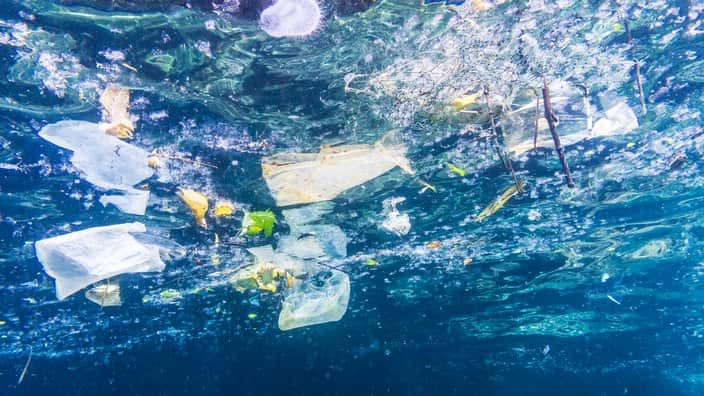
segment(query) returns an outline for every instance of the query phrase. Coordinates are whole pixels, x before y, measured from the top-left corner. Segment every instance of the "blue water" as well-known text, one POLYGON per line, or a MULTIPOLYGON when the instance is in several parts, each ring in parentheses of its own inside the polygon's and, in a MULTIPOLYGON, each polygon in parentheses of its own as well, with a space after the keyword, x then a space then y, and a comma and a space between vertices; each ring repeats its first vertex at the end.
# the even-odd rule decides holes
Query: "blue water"
POLYGON ((310 38, 270 38, 257 25, 261 5, 247 3, 232 9, 217 3, 120 2, 5 0, 0 16, 0 395, 261 395, 459 394, 496 395, 700 395, 704 390, 704 300, 700 282, 704 274, 704 198, 702 113, 704 105, 704 6, 695 1, 620 2, 604 1, 484 1, 488 9, 478 12, 470 2, 452 9, 410 1, 322 2, 323 24, 310 38), (283 152, 314 152, 327 143, 373 143, 393 129, 404 143, 415 177, 396 168, 337 197, 322 222, 340 227, 347 238, 347 255, 327 264, 350 275, 351 291, 347 311, 339 321, 281 332, 277 326, 282 293, 234 290, 224 275, 253 262, 246 249, 275 243, 291 232, 262 177, 260 158, 283 152), (151 195, 145 216, 130 215, 97 202, 104 191, 88 183, 70 163, 70 153, 38 137, 40 129, 60 120, 101 121, 99 95, 109 82, 131 89, 130 113, 139 118, 132 145, 182 158, 169 163, 170 176, 145 180, 151 195), (34 241, 88 228, 134 221, 144 222, 152 235, 177 251, 161 273, 120 274, 122 306, 101 308, 78 293, 61 302, 35 253, 34 241), (467 114, 451 108, 452 99, 488 87, 504 149, 516 140, 532 142, 534 90, 541 88, 543 76, 568 88, 554 88, 556 114, 576 188, 567 188, 553 144, 509 157, 526 190, 480 223, 475 217, 514 183, 492 146, 490 123, 482 101, 467 114), (593 122, 606 117, 606 97, 618 97, 637 117, 637 127, 605 136, 568 140, 588 129, 582 94, 575 84, 587 85, 593 122), (209 229, 199 229, 175 193, 179 187, 195 188, 211 199, 232 201, 236 212, 229 218, 208 217, 209 229), (273 209, 279 219, 272 238, 239 236, 243 210, 273 209), (399 211, 410 216, 410 233, 399 236, 382 229, 384 199, 403 196, 399 211), (630 45, 641 65, 646 114, 641 113, 630 45), (627 18, 634 37, 629 44, 622 18, 627 18), (448 170, 448 162, 464 169, 464 177, 448 170), (163 290, 178 291, 178 299, 163 298, 163 290), (671 162, 679 153, 687 158, 676 166, 671 162), (423 188, 418 179, 431 184, 437 192, 423 188), (531 110, 514 112, 520 103, 531 110))

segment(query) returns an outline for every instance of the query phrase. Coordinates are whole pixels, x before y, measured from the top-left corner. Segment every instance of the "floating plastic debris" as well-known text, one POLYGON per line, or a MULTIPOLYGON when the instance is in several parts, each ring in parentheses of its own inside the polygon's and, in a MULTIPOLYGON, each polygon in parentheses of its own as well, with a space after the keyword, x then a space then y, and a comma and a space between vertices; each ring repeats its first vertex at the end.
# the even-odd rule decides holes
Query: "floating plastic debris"
POLYGON ((282 153, 261 159, 263 176, 278 206, 286 206, 332 200, 343 192, 377 177, 398 166, 408 173, 414 174, 405 156, 406 150, 403 145, 386 146, 383 139, 373 145, 347 145, 328 147, 323 147, 319 153, 282 153))
POLYGON ((607 295, 607 298, 611 301, 618 305, 621 305, 621 302, 616 299, 612 296, 611 295, 607 295))
POLYGON ((408 214, 399 212, 396 205, 405 201, 405 197, 394 197, 383 200, 384 211, 381 215, 385 217, 381 224, 382 228, 398 236, 407 235, 411 228, 410 218, 408 214))
POLYGON ((289 330, 301 327, 337 321, 343 317, 347 309, 350 295, 350 283, 348 275, 343 272, 335 270, 322 272, 308 279, 297 282, 295 287, 285 292, 281 311, 279 315, 278 324, 280 330, 289 330))
POLYGON ((100 285, 86 291, 85 296, 87 299, 103 307, 116 306, 121 306, 120 289, 119 284, 103 284, 105 285, 100 285))
POLYGON ((147 165, 149 154, 144 150, 107 134, 100 129, 97 124, 81 121, 62 121, 57 123, 47 125, 39 132, 39 136, 55 145, 72 151, 71 163, 80 171, 83 178, 98 187, 108 190, 122 190, 123 197, 109 196, 103 200, 103 204, 112 203, 131 214, 144 215, 149 193, 135 190, 132 186, 152 176, 154 171, 147 165))
POLYGON ((260 15, 259 21, 259 25, 264 32, 273 37, 302 37, 311 35, 319 28, 322 18, 322 13, 316 0, 277 0, 274 4, 264 9, 260 15))
POLYGON ((209 206, 207 197, 196 191, 191 189, 181 188, 177 193, 177 194, 191 211, 197 225, 203 228, 207 227, 205 216, 209 206))
POLYGON ((95 227, 35 242, 36 253, 47 274, 56 280, 56 297, 62 300, 90 284, 125 273, 160 272, 164 270, 165 265, 160 258, 159 246, 143 244, 132 235, 147 232, 144 224, 136 222, 102 227, 95 227))

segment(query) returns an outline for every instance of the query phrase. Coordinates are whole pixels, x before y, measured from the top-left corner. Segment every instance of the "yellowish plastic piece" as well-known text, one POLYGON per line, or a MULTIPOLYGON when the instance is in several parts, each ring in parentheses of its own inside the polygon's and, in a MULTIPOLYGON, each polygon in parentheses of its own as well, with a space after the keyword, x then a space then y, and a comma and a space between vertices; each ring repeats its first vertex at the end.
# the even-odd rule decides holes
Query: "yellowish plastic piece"
POLYGON ((232 204, 228 202, 216 202, 215 206, 213 210, 213 214, 215 217, 230 216, 233 214, 234 208, 232 204))
POLYGON ((128 139, 133 138, 133 133, 135 129, 135 125, 131 120, 128 111, 130 96, 129 90, 115 85, 108 85, 100 97, 100 102, 103 108, 104 117, 107 122, 99 125, 107 133, 122 139, 128 139))
POLYGON ((205 216, 209 206, 207 197, 197 191, 190 189, 181 188, 177 193, 177 194, 191 211, 197 225, 203 228, 207 227, 205 216))
MULTIPOLYGON (((488 206, 477 216, 476 221, 479 222, 483 221, 485 218, 493 214, 503 207, 513 196, 517 195, 518 191, 516 185, 514 184, 488 206)), ((523 188, 524 184, 525 183, 519 182, 521 189, 523 188)))

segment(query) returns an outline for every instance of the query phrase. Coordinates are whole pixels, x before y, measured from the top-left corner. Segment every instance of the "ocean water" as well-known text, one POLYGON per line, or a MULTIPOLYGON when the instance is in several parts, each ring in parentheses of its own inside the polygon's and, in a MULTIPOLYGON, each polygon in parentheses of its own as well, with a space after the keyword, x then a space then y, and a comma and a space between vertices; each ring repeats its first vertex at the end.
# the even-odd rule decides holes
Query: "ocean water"
MULTIPOLYGON (((320 25, 306 37, 271 37, 257 21, 267 2, 2 0, 0 22, 0 395, 429 395, 701 395, 704 391, 704 196, 702 112, 704 107, 704 4, 698 1, 471 1, 452 7, 401 0, 372 2, 322 1, 320 25), (322 274, 342 272, 350 279, 350 298, 341 320, 284 331, 277 324, 288 291, 235 290, 229 277, 255 261, 248 248, 270 245, 280 250, 297 227, 277 204, 263 177, 262 159, 280 153, 312 153, 324 145, 371 144, 391 134, 404 145, 413 176, 396 167, 332 199, 317 222, 340 232, 322 232, 346 251, 316 264, 322 274), (108 191, 90 182, 71 161, 71 154, 38 136, 44 126, 64 120, 101 121, 99 97, 109 83, 130 89, 129 113, 137 124, 131 144, 160 155, 164 167, 137 187, 151 191, 145 215, 132 215, 99 202, 108 191), (129 222, 145 223, 150 241, 160 244, 166 266, 163 272, 121 274, 109 281, 120 285, 122 306, 101 306, 84 298, 84 290, 58 301, 54 282, 36 256, 35 241, 86 229, 129 222), (202 192, 211 203, 230 201, 233 215, 206 214, 207 229, 199 228, 176 193, 180 187, 202 192), (574 188, 568 187, 543 115, 543 80, 548 84, 574 188), (244 211, 272 209, 277 218, 272 237, 241 235, 244 211), (484 219, 479 213, 516 183, 501 159, 508 159, 524 189, 484 219), (407 216, 411 229, 398 235, 383 227, 392 198, 399 216, 407 216), (473 104, 454 107, 455 99, 476 93, 473 104), (538 147, 532 148, 536 118, 539 124, 538 147)), ((293 242, 293 249, 304 248, 304 234, 293 242)), ((348 165, 363 172, 364 162, 348 165)))

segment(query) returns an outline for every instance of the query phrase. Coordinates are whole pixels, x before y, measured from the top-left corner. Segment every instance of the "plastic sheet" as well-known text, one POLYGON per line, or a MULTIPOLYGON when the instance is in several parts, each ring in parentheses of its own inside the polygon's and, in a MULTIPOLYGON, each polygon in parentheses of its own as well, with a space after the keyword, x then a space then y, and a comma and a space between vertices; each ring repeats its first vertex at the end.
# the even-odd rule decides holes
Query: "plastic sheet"
POLYGON ((125 273, 160 272, 164 270, 165 265, 160 258, 158 246, 140 243, 130 233, 146 233, 144 224, 135 222, 109 226, 92 228, 38 241, 35 245, 37 256, 47 274, 56 280, 56 297, 62 300, 90 284, 125 273))
POLYGON ((94 185, 107 190, 111 189, 125 191, 125 195, 120 198, 108 197, 104 199, 104 204, 112 203, 119 207, 129 208, 128 213, 144 214, 147 198, 144 193, 136 194, 132 186, 152 176, 154 170, 147 165, 149 153, 144 150, 107 134, 99 128, 97 124, 81 121, 62 121, 57 123, 47 125, 39 132, 39 136, 51 143, 74 152, 70 162, 80 171, 83 178, 94 185))
POLYGON ((296 282, 294 287, 286 291, 278 321, 279 330, 289 330, 301 327, 337 321, 343 317, 347 309, 350 295, 350 283, 348 275, 340 271, 333 270, 322 272, 311 278, 296 282))
POLYGON ((263 176, 278 206, 286 206, 324 201, 333 199, 346 190, 364 183, 381 175, 398 166, 408 173, 414 173, 405 157, 406 149, 401 145, 385 145, 383 139, 374 145, 346 145, 322 148, 319 153, 283 153, 263 158, 262 163, 263 176))

